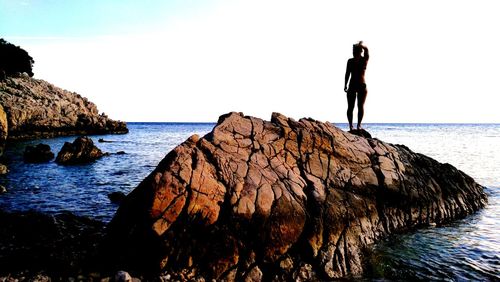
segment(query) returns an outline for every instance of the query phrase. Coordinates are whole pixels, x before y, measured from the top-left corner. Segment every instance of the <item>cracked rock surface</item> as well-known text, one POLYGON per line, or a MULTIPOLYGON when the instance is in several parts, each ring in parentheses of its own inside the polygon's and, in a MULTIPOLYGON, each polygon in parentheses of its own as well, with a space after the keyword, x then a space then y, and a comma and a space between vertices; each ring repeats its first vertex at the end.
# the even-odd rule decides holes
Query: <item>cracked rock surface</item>
POLYGON ((151 174, 125 199, 108 228, 107 247, 113 262, 119 267, 151 272, 168 271, 190 271, 206 278, 233 280, 323 280, 362 274, 364 248, 389 234, 435 223, 439 224, 474 212, 486 204, 486 196, 481 185, 477 184, 473 179, 449 164, 442 164, 426 156, 413 152, 405 146, 388 144, 376 139, 368 139, 347 133, 330 124, 309 119, 293 120, 275 112, 268 122, 236 112, 222 116, 212 132, 201 138, 195 135, 171 151, 151 174))

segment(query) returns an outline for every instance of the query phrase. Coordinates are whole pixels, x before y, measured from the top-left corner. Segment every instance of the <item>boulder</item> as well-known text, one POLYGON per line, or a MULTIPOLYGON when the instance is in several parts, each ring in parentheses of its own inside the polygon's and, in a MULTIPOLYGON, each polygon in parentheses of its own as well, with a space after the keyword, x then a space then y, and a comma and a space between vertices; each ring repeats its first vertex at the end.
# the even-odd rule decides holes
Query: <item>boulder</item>
POLYGON ((40 163, 47 162, 51 161, 54 157, 54 153, 51 150, 50 146, 46 144, 41 144, 41 143, 36 146, 28 146, 25 148, 24 155, 24 161, 28 163, 40 163))
POLYGON ((132 282, 132 278, 128 272, 124 271, 119 271, 115 274, 113 282, 132 282))
POLYGON ((92 162, 102 157, 103 153, 100 149, 95 146, 93 142, 89 137, 84 136, 76 138, 73 143, 65 142, 61 150, 58 154, 56 158, 56 162, 60 164, 82 164, 92 162))
POLYGON ((112 203, 119 204, 124 200, 126 196, 123 192, 117 191, 116 191, 108 194, 108 197, 112 203))
POLYGON ((487 200, 483 188, 463 172, 448 164, 443 164, 401 145, 395 145, 346 133, 331 124, 308 119, 293 120, 277 113, 273 114, 270 122, 238 113, 221 116, 213 131, 201 138, 194 135, 167 154, 154 171, 135 188, 125 199, 107 228, 106 248, 115 268, 152 272, 167 271, 174 272, 191 271, 209 279, 224 279, 230 281, 257 280, 324 280, 361 275, 363 271, 364 251, 368 246, 389 235, 418 227, 439 224, 468 215, 484 206, 487 200))

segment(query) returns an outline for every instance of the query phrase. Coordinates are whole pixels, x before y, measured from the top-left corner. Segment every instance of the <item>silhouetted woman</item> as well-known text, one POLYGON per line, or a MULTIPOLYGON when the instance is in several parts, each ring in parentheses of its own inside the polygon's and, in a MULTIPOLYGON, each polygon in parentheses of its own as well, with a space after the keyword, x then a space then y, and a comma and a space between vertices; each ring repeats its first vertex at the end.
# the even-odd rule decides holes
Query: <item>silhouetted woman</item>
POLYGON ((357 97, 358 113, 358 118, 357 129, 361 129, 361 124, 364 113, 364 105, 367 94, 367 90, 364 76, 369 57, 368 49, 361 41, 358 43, 353 45, 353 57, 348 60, 346 69, 344 91, 347 92, 347 99, 348 103, 347 116, 350 130, 353 130, 353 112, 356 99, 357 97), (349 87, 347 86, 349 81, 349 87))

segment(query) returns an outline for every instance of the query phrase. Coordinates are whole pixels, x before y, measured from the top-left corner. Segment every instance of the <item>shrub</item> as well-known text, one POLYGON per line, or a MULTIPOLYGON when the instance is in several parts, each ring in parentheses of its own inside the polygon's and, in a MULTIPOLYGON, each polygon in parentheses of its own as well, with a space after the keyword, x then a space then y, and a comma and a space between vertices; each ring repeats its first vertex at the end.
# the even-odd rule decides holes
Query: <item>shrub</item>
POLYGON ((4 72, 6 76, 11 76, 17 73, 26 73, 31 77, 34 75, 32 69, 34 62, 33 58, 29 55, 27 51, 18 46, 13 45, 2 38, 0 38, 0 73, 4 72))

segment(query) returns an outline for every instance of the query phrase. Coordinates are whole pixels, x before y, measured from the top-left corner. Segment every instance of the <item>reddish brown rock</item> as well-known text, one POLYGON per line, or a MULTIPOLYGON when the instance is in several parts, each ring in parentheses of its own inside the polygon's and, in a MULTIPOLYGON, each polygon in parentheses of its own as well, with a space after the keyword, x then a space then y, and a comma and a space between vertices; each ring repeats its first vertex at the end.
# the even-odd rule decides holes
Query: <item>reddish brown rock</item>
POLYGON ((236 113, 231 113, 221 117, 213 131, 202 138, 193 136, 170 152, 152 173, 125 199, 108 228, 108 251, 119 268, 154 272, 159 270, 188 271, 209 278, 233 280, 291 280, 328 279, 362 274, 363 268, 363 249, 388 234, 434 223, 438 224, 470 214, 487 203, 483 188, 467 175, 448 164, 442 164, 426 156, 413 152, 404 146, 385 143, 376 139, 367 139, 347 133, 330 124, 308 119, 295 120, 274 113, 270 122, 236 113))

